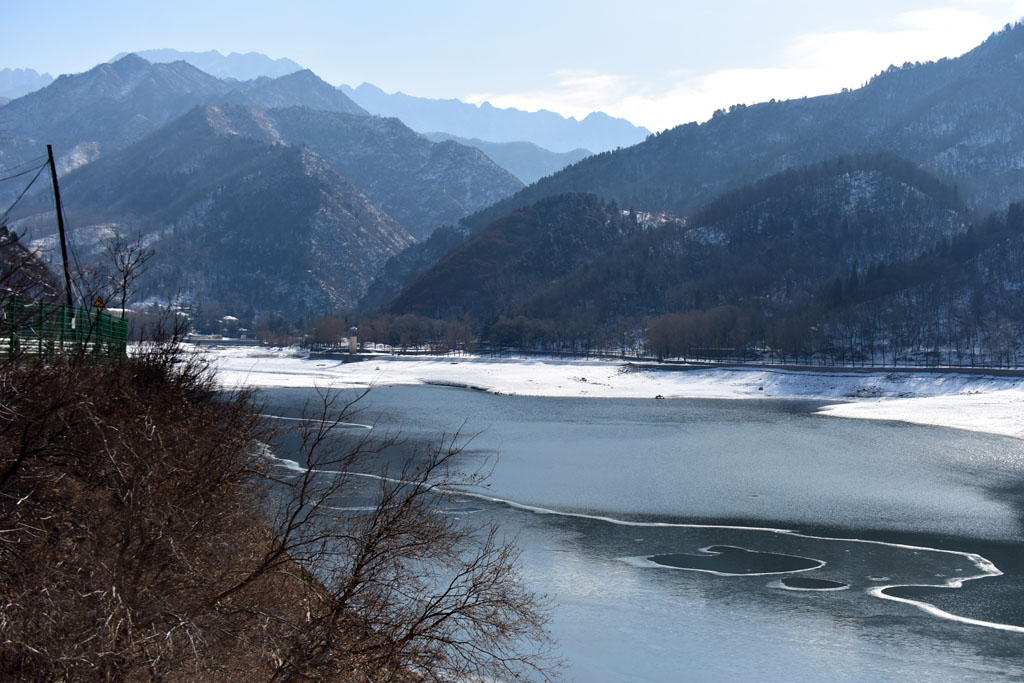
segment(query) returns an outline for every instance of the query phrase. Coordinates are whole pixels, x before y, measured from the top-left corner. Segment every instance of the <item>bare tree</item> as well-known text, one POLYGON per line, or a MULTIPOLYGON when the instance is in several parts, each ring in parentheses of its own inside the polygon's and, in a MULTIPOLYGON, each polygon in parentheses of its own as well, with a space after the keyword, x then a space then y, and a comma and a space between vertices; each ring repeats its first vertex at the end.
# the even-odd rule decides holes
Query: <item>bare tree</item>
POLYGON ((152 249, 147 248, 141 234, 137 235, 134 240, 128 240, 116 230, 104 245, 105 258, 113 269, 111 280, 114 287, 115 295, 119 295, 120 301, 121 317, 125 318, 125 310, 131 287, 148 269, 148 263, 155 253, 152 249))
POLYGON ((296 675, 326 674, 340 641, 348 655, 377 672, 380 680, 403 678, 411 672, 425 680, 519 679, 530 673, 547 678, 553 671, 552 645, 546 630, 546 601, 523 587, 518 571, 519 551, 493 524, 471 526, 444 511, 460 490, 483 483, 480 472, 462 473, 457 464, 466 441, 457 433, 441 440, 436 447, 406 462, 399 472, 390 472, 382 457, 400 442, 394 435, 375 438, 369 430, 352 437, 354 408, 364 394, 338 406, 339 394, 323 391, 318 413, 300 427, 302 467, 268 479, 277 512, 271 525, 276 543, 253 574, 238 585, 292 561, 312 569, 324 594, 318 602, 324 611, 314 620, 329 627, 314 628, 292 642, 273 679, 289 679, 296 675))
POLYGON ((0 225, 0 305, 16 298, 34 300, 38 299, 57 300, 60 289, 56 279, 36 251, 27 248, 21 243, 19 234, 10 230, 6 226, 0 225))

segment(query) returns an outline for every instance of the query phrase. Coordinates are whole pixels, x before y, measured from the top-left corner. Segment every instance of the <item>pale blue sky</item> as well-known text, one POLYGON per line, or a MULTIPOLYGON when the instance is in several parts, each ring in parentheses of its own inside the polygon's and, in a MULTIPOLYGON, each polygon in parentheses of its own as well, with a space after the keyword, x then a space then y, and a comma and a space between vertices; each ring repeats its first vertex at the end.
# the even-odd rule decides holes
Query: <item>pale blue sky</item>
POLYGON ((890 64, 954 56, 971 48, 995 30, 1024 16, 1024 0, 861 0, 856 2, 720 0, 700 2, 515 0, 507 1, 364 2, 227 0, 126 1, 0 0, 3 34, 0 43, 0 67, 29 67, 55 74, 84 71, 120 52, 167 47, 183 50, 255 51, 295 60, 333 84, 371 82, 387 90, 432 97, 450 97, 534 110, 542 107, 577 117, 599 109, 657 130, 688 121, 706 119, 714 109, 734 104, 819 94, 857 86, 890 64))

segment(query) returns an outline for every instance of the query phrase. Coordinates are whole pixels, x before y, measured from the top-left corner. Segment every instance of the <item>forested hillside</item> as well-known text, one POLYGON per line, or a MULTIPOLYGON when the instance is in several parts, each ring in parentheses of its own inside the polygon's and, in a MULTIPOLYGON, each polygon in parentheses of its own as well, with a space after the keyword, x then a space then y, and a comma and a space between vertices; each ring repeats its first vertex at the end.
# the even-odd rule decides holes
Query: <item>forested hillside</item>
POLYGON ((960 58, 890 68, 859 89, 817 97, 720 109, 708 122, 685 124, 653 136, 633 147, 597 154, 529 187, 473 219, 470 228, 475 230, 509 211, 550 195, 571 191, 594 193, 628 208, 688 214, 723 193, 775 173, 841 155, 886 152, 903 157, 958 188, 960 196, 967 204, 984 209, 1004 208, 1019 197, 1024 171, 1019 161, 1024 140, 1024 82, 1024 25, 1009 26, 960 58))
POLYGON ((815 303, 824 282, 858 276, 879 264, 911 259, 967 229, 967 214, 955 199, 954 191, 907 163, 892 157, 842 158, 803 169, 787 171, 722 197, 684 221, 673 222, 642 234, 530 303, 528 309, 533 316, 560 318, 589 312, 597 321, 739 303, 764 313, 799 310, 815 303))
POLYGON ((468 315, 476 319, 488 319, 500 312, 516 310, 529 298, 558 284, 559 280, 580 269, 612 250, 640 228, 636 221, 589 195, 565 195, 550 198, 499 220, 451 251, 432 268, 419 276, 390 306, 391 310, 404 313, 413 312, 439 318, 468 315))
MULTIPOLYGON (((426 238, 436 227, 456 222, 471 212, 490 205, 522 187, 521 182, 489 159, 479 150, 449 141, 434 143, 415 133, 397 119, 349 115, 301 107, 271 110, 263 118, 271 124, 258 131, 252 126, 247 129, 291 145, 305 145, 316 151, 402 224, 418 239, 426 238)), ((233 121, 239 117, 247 119, 253 114, 228 108, 223 113, 233 121)))
MULTIPOLYGON (((960 58, 889 68, 861 88, 832 95, 722 109, 704 124, 689 123, 653 136, 637 146, 591 156, 461 221, 449 237, 470 236, 511 212, 546 197, 568 192, 592 193, 638 215, 675 216, 663 230, 652 231, 523 305, 521 313, 532 319, 577 320, 576 329, 592 329, 619 319, 739 302, 764 314, 820 304, 824 281, 860 277, 873 266, 906 261, 963 231, 978 217, 1024 198, 1024 169, 1019 162, 1024 143, 1024 60, 1024 25, 1009 26, 960 58), (824 182, 830 166, 839 174, 824 182)), ((393 291, 410 282, 415 270, 429 268, 437 251, 418 247, 393 258, 388 281, 372 285, 372 291, 393 291)))
MULTIPOLYGON (((163 129, 125 149, 106 156, 65 176, 62 196, 76 225, 73 241, 87 263, 101 258, 105 241, 115 229, 128 236, 144 235, 146 244, 156 252, 147 276, 137 284, 138 297, 182 296, 198 304, 215 301, 238 317, 261 311, 285 311, 308 316, 354 305, 385 260, 413 240, 409 234, 310 149, 268 144, 226 128, 217 108, 198 108, 163 129)), ((20 228, 42 233, 52 228, 50 197, 43 193, 25 202, 20 228)))
POLYGON ((495 222, 454 249, 404 291, 390 306, 390 312, 449 319, 469 315, 481 337, 494 344, 561 351, 589 348, 632 348, 665 357, 769 356, 809 362, 884 362, 1013 363, 1024 336, 1024 299, 1024 213, 1016 203, 1008 211, 983 218, 960 202, 958 192, 912 164, 886 154, 837 159, 781 173, 722 196, 685 220, 659 219, 610 208, 628 227, 590 250, 572 247, 587 257, 553 276, 543 253, 559 254, 543 237, 553 232, 572 245, 575 234, 564 226, 595 226, 589 210, 602 205, 596 198, 576 195, 553 198, 495 222))

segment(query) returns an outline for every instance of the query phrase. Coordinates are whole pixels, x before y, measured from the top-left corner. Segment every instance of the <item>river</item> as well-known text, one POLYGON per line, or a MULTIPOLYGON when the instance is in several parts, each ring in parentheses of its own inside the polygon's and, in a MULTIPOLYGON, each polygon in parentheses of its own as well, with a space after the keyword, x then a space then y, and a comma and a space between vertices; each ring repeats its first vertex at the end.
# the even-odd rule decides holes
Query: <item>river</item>
MULTIPOLYGON (((464 454, 465 467, 490 471, 489 485, 459 499, 460 514, 494 518, 523 548, 523 574, 531 588, 553 599, 552 630, 567 663, 566 679, 583 681, 746 680, 1019 680, 1024 678, 1024 441, 974 432, 815 415, 815 402, 773 400, 652 400, 504 396, 454 388, 405 386, 373 389, 356 420, 381 432, 400 430, 407 441, 397 458, 436 442, 442 432, 473 435, 464 454)), ((265 392, 268 415, 295 418, 317 393, 308 389, 271 389, 265 392)))

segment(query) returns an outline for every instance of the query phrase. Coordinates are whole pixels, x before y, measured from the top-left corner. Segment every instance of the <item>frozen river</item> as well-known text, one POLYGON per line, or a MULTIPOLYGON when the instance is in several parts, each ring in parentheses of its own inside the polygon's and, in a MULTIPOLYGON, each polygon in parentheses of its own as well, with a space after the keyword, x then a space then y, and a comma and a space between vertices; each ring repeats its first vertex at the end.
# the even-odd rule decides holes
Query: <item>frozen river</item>
MULTIPOLYGON (((988 434, 900 423, 843 419, 813 414, 819 404, 807 401, 518 397, 431 386, 394 386, 372 390, 359 422, 376 423, 376 429, 402 429, 409 449, 435 442, 443 430, 477 434, 465 454, 467 468, 493 463, 489 487, 460 499, 462 515, 495 516, 523 547, 524 574, 531 587, 555 600, 552 629, 570 666, 565 677, 581 681, 662 680, 983 680, 1024 678, 1024 493, 1024 441, 988 434)), ((267 389, 268 414, 297 418, 313 389, 267 389)))

